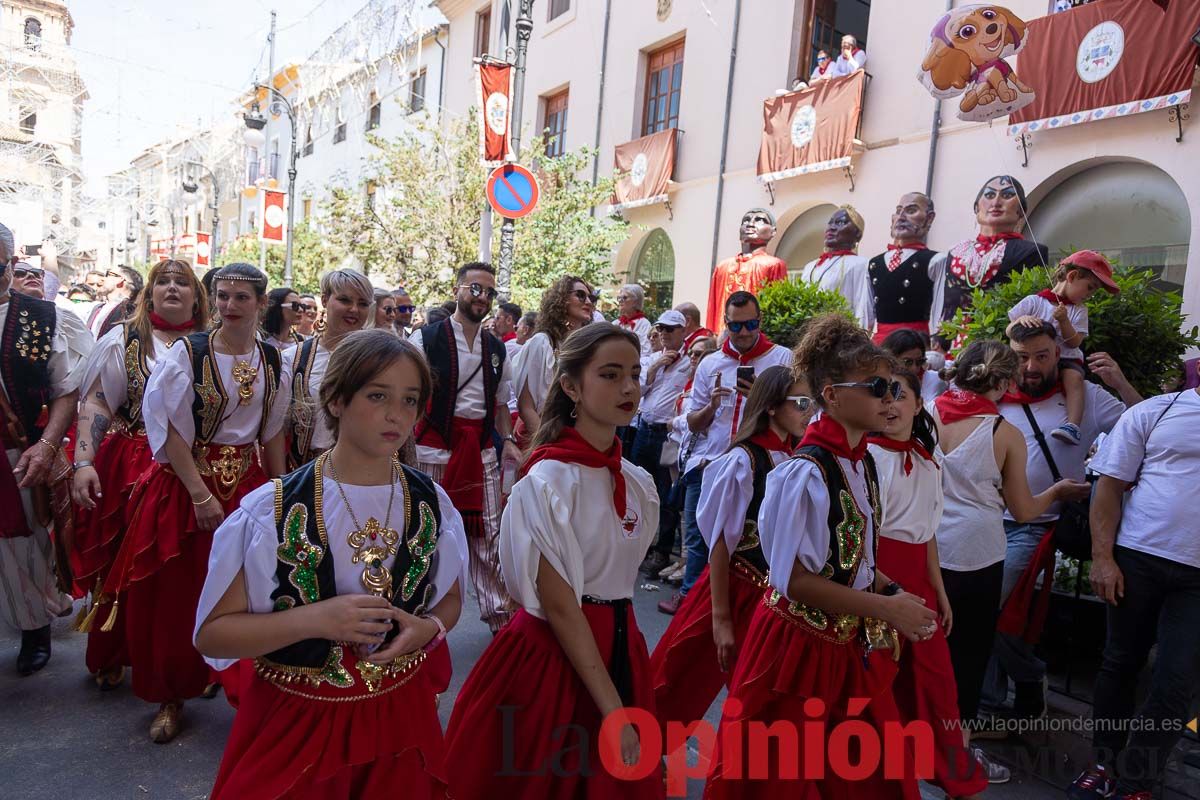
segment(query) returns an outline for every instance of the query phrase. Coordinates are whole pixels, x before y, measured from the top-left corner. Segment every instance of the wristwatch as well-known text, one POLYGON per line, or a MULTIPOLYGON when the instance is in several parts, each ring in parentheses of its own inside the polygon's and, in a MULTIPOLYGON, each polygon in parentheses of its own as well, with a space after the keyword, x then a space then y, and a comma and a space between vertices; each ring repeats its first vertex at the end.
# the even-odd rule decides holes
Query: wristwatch
POLYGON ((84 468, 93 466, 93 461, 87 460, 81 460, 83 461, 78 461, 73 464, 73 469, 78 470, 84 468))
POLYGON ((429 613, 421 616, 421 618, 432 620, 438 626, 438 633, 428 642, 423 646, 422 651, 428 654, 445 641, 447 632, 443 622, 436 615, 429 613))
POLYGON ((506 442, 510 442, 514 444, 518 444, 517 440, 514 435, 510 434, 505 436, 502 441, 506 442))

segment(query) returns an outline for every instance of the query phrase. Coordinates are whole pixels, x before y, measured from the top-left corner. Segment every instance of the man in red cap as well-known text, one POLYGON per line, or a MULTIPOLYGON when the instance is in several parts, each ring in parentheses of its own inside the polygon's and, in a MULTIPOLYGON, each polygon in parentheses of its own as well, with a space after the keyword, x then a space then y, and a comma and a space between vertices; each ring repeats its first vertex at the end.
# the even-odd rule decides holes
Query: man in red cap
POLYGON ((1067 422, 1050 433, 1052 437, 1069 444, 1078 445, 1081 440, 1080 426, 1084 411, 1084 378, 1086 371, 1082 344, 1088 333, 1087 300, 1101 288, 1114 295, 1120 291, 1113 277, 1112 266, 1104 256, 1092 250, 1081 250, 1062 260, 1053 277, 1054 287, 1023 298, 1009 311, 1009 335, 1016 325, 1039 327, 1044 323, 1053 324, 1058 333, 1057 343, 1061 351, 1060 360, 1062 386, 1067 408, 1067 422))

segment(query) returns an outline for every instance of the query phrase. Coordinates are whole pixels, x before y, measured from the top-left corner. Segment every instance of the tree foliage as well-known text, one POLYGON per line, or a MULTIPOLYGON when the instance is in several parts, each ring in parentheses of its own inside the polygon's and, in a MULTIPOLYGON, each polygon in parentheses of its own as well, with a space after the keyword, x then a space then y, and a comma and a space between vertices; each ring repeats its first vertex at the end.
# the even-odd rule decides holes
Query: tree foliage
MULTIPOLYGON (((1164 379, 1177 371, 1181 357, 1187 349, 1200 345, 1200 331, 1195 326, 1185 330, 1186 319, 1181 310, 1182 297, 1178 292, 1154 288, 1155 274, 1150 270, 1126 268, 1114 263, 1114 278, 1121 291, 1117 296, 1101 290, 1088 301, 1089 331, 1082 348, 1086 353, 1107 352, 1116 360, 1134 387, 1145 396, 1157 394, 1164 379)), ((942 329, 952 337, 964 334, 967 341, 984 338, 1005 340, 1009 309, 1024 297, 1048 288, 1046 273, 1040 269, 1030 269, 1014 275, 1011 281, 986 291, 974 290, 970 308, 958 312, 942 329)))
MULTIPOLYGON (((324 240, 320 233, 304 220, 293 227, 293 279, 291 286, 296 292, 314 294, 319 291, 320 275, 336 264, 335 252, 324 240)), ((219 264, 243 262, 259 267, 260 253, 260 243, 257 235, 244 235, 223 246, 219 264)), ((286 248, 283 244, 268 244, 266 251, 266 271, 272 288, 287 285, 284 280, 286 248)))
POLYGON ((772 282, 762 287, 757 294, 762 314, 762 330, 774 343, 791 348, 798 343, 809 320, 822 313, 833 312, 841 313, 849 319, 856 321, 848 302, 839 292, 822 289, 819 285, 794 278, 772 282))

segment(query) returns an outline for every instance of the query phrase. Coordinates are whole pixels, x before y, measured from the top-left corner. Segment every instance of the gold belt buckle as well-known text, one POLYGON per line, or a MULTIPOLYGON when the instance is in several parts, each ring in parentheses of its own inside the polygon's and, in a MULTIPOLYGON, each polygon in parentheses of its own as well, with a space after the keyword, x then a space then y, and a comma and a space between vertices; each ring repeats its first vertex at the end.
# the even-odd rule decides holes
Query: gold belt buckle
POLYGON ((883 620, 872 618, 864 618, 863 625, 865 635, 867 655, 876 650, 891 651, 894 662, 899 660, 901 648, 899 638, 896 631, 890 624, 883 620))
POLYGON ((240 479, 245 473, 249 465, 249 448, 241 449, 232 445, 222 445, 218 452, 218 457, 210 462, 207 451, 198 447, 194 454, 199 473, 203 476, 213 478, 216 485, 215 492, 220 499, 227 500, 233 495, 240 479))

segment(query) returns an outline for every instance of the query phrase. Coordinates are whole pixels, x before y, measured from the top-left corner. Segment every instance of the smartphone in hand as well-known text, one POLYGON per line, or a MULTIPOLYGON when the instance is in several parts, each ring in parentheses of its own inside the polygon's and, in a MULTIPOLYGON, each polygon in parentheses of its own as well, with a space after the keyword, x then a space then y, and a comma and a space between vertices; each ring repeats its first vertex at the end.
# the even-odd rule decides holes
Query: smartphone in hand
POLYGON ((752 366, 739 366, 736 371, 736 378, 738 382, 745 381, 748 383, 753 383, 755 376, 755 368, 752 366))

